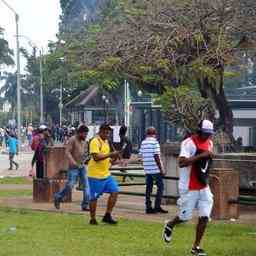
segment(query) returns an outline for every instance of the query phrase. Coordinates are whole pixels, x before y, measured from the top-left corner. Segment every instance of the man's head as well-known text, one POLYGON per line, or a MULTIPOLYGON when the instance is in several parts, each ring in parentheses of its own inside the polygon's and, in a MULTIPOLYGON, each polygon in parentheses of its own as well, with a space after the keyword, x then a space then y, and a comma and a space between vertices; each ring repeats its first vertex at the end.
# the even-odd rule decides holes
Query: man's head
POLYGON ((15 138, 16 138, 16 136, 14 132, 11 132, 9 133, 10 137, 15 138))
POLYGON ((47 126, 43 124, 44 125, 40 125, 39 128, 39 134, 43 135, 45 139, 46 138, 50 137, 50 131, 47 126))
POLYGON ((149 137, 156 137, 157 136, 157 132, 155 128, 154 127, 151 127, 147 128, 146 132, 146 136, 149 137))
POLYGON ((100 127, 99 132, 99 136, 102 137, 100 138, 104 140, 108 139, 111 133, 112 129, 110 126, 111 125, 106 124, 102 124, 100 127))
POLYGON ((121 138, 126 136, 127 131, 127 127, 125 126, 121 126, 119 131, 119 135, 121 138))
POLYGON ((204 119, 206 120, 202 120, 199 124, 199 127, 198 134, 201 140, 206 140, 210 138, 210 137, 214 135, 215 131, 214 133, 214 127, 212 122, 208 120, 204 119))
POLYGON ((45 125, 40 125, 38 129, 38 133, 42 135, 45 135, 46 137, 47 133, 46 135, 47 131, 47 126, 45 125))
POLYGON ((86 140, 87 135, 89 131, 88 127, 84 125, 80 125, 77 130, 77 134, 80 140, 86 140))

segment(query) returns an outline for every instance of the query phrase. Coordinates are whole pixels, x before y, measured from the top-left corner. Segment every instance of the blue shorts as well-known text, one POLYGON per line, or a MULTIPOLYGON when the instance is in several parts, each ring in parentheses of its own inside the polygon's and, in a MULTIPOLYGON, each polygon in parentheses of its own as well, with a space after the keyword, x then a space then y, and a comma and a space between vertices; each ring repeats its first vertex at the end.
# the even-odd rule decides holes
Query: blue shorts
POLYGON ((111 176, 107 177, 109 178, 104 179, 100 179, 92 178, 88 177, 89 187, 89 192, 90 190, 89 196, 89 200, 92 201, 96 200, 104 193, 115 193, 119 192, 119 188, 117 183, 115 179, 111 176))

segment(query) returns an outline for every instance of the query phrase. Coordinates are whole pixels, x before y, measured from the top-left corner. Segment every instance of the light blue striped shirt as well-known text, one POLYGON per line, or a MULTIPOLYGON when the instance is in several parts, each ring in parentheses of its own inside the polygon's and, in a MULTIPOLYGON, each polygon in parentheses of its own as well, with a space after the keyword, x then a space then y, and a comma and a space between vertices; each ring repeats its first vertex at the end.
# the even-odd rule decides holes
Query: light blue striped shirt
POLYGON ((143 160, 144 170, 146 174, 153 174, 160 173, 160 171, 155 160, 154 155, 159 155, 160 157, 160 147, 159 143, 156 138, 152 137, 148 137, 142 142, 140 150, 140 155, 142 156, 143 160))

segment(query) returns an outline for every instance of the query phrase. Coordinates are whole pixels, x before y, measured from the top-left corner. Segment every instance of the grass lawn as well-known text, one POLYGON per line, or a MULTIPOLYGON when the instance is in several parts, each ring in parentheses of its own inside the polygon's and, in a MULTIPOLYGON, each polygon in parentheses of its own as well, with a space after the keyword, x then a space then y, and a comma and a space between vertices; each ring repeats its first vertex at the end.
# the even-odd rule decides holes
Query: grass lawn
POLYGON ((8 177, 0 179, 0 185, 3 184, 32 184, 32 180, 27 179, 29 178, 21 177, 8 177))
POLYGON ((0 197, 13 197, 28 196, 32 196, 32 190, 15 190, 17 191, 9 190, 0 190, 0 197))
MULTIPOLYGON (((138 221, 121 220, 117 226, 110 226, 102 224, 98 226, 89 226, 87 217, 80 215, 74 215, 37 212, 21 210, 13 210, 1 208, 0 213, 0 256, 23 256, 27 255, 40 256, 79 256, 83 255, 94 256, 138 256, 142 255, 151 256, 166 256, 172 255, 177 256, 190 255, 189 251, 192 243, 194 232, 193 225, 184 225, 176 229, 174 234, 172 247, 164 245, 160 238, 161 237, 162 225, 160 224, 138 221)), ((256 255, 256 227, 233 224, 220 224, 212 223, 209 227, 204 243, 204 248, 208 251, 209 255, 216 256, 252 256, 256 255)))

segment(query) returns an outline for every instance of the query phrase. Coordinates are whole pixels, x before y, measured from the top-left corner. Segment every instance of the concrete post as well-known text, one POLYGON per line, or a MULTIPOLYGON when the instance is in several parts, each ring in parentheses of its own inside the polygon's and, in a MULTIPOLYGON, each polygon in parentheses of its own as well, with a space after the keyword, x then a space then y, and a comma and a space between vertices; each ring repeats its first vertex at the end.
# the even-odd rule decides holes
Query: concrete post
POLYGON ((222 219, 239 218, 239 204, 232 204, 228 202, 231 200, 237 200, 239 196, 239 173, 231 169, 218 169, 214 169, 210 172, 211 174, 210 185, 212 192, 214 196, 214 205, 212 213, 212 219, 222 219))
MULTIPOLYGON (((178 158, 179 152, 179 144, 173 143, 171 144, 167 144, 163 145, 161 149, 162 151, 161 157, 162 159, 163 165, 167 173, 166 176, 180 177, 179 176, 178 158)), ((177 196, 179 195, 178 188, 178 181, 176 180, 164 180, 164 195, 168 195, 177 196)), ((167 204, 173 203, 173 200, 168 199, 162 200, 167 204)))

